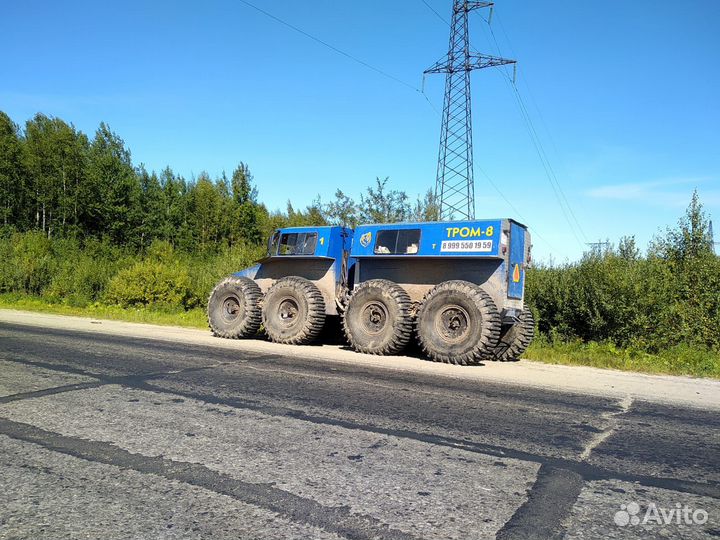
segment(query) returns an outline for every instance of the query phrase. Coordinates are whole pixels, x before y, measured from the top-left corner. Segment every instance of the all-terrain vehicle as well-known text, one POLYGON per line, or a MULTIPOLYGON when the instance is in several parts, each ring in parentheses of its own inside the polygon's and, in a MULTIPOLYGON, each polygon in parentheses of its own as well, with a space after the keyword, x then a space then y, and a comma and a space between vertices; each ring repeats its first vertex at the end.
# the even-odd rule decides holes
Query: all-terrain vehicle
POLYGON ((400 353, 415 336, 426 355, 433 360, 464 365, 486 360, 513 360, 519 358, 533 338, 534 324, 532 313, 523 305, 525 271, 530 259, 530 237, 526 227, 510 219, 497 220, 363 225, 354 230, 341 227, 314 227, 279 229, 269 238, 267 255, 255 265, 221 281, 211 294, 208 305, 209 324, 215 335, 227 338, 246 338, 254 336, 263 327, 271 341, 289 344, 309 343, 318 337, 328 317, 341 317, 345 338, 356 351, 372 354, 388 355, 400 353))

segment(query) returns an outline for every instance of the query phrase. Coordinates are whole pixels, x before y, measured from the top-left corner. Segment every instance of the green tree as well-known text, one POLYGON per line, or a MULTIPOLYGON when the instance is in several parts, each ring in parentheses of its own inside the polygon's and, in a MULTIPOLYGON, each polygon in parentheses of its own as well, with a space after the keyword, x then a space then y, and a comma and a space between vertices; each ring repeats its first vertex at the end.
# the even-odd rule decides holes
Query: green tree
POLYGON ((88 142, 86 136, 60 119, 38 114, 26 123, 25 135, 26 161, 30 175, 35 202, 35 225, 49 236, 57 229, 64 230, 79 223, 84 203, 80 198, 85 182, 85 171, 88 142))
POLYGON ((412 221, 423 222, 439 221, 439 207, 433 190, 429 189, 422 198, 418 197, 412 210, 411 219, 412 221))
POLYGON ((401 191, 386 189, 390 178, 386 177, 383 181, 376 177, 376 185, 373 187, 368 187, 366 193, 362 195, 359 207, 360 221, 364 223, 393 223, 407 220, 411 216, 411 211, 407 194, 401 191))
POLYGON ((261 217, 262 212, 257 201, 258 191, 253 185, 253 177, 247 165, 241 162, 233 172, 231 181, 234 211, 233 237, 251 244, 256 244, 262 242, 261 217))
POLYGON ((257 190, 253 185, 253 177, 247 165, 241 162, 233 172, 231 181, 233 198, 238 205, 249 203, 257 203, 257 190))
POLYGON ((325 206, 324 213, 327 220, 330 224, 353 228, 357 226, 359 222, 358 209, 357 205, 353 199, 346 195, 342 190, 338 189, 335 194, 335 198, 325 206))
POLYGON ((640 251, 637 247, 636 242, 634 236, 625 236, 620 239, 617 251, 618 256, 622 259, 628 261, 637 261, 640 257, 640 251))
POLYGON ((141 209, 138 230, 140 247, 144 249, 155 240, 165 240, 168 228, 167 202, 165 193, 159 179, 155 173, 149 174, 142 164, 136 172, 140 182, 140 205, 141 209))
POLYGON ((0 224, 6 226, 11 224, 22 229, 26 228, 28 219, 25 210, 30 195, 27 184, 27 176, 23 156, 23 142, 20 136, 19 128, 4 112, 0 111, 0 224))
POLYGON ((287 202, 287 221, 285 225, 291 227, 314 226, 324 226, 328 224, 323 211, 323 205, 319 196, 304 210, 295 210, 291 202, 287 202))
POLYGON ((651 254, 676 262, 692 260, 712 253, 713 241, 710 234, 710 221, 700 201, 698 193, 696 189, 692 195, 690 203, 683 217, 679 220, 676 228, 667 228, 664 235, 656 236, 651 246, 651 254))
POLYGON ((221 193, 206 172, 202 172, 197 181, 190 191, 190 217, 197 246, 202 252, 214 248, 220 239, 223 205, 221 193))
POLYGON ((173 246, 190 252, 194 247, 189 217, 190 211, 190 198, 188 185, 184 178, 175 174, 170 167, 165 167, 160 176, 160 180, 166 202, 165 217, 164 221, 166 228, 160 237, 170 242, 173 246))
POLYGON ((140 182, 132 166, 131 156, 122 139, 109 128, 105 123, 101 123, 90 146, 88 157, 87 175, 88 179, 87 188, 83 191, 84 225, 89 232, 99 235, 107 234, 116 244, 138 244, 140 236, 136 233, 142 218, 140 182))
POLYGON ((694 343, 716 348, 720 346, 720 335, 717 330, 720 325, 720 260, 713 253, 709 218, 702 207, 697 190, 692 195, 691 202, 675 228, 668 228, 663 235, 656 237, 651 247, 651 255, 665 261, 669 266, 672 277, 672 308, 665 311, 660 323, 664 328, 664 333, 676 336, 676 339, 688 343, 694 343))

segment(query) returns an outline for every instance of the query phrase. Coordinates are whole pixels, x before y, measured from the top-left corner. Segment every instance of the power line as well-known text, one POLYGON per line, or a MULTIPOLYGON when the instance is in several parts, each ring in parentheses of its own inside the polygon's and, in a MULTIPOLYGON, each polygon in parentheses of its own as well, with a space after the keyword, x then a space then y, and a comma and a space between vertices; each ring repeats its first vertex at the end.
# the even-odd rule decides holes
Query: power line
POLYGON ((509 81, 509 85, 518 105, 521 115, 528 131, 532 142, 557 202, 566 221, 572 233, 579 245, 584 245, 578 234, 569 213, 571 210, 568 204, 563 204, 560 188, 553 179, 549 162, 547 162, 534 126, 522 99, 518 92, 516 87, 509 81))
POLYGON ((377 73, 386 78, 404 86, 422 95, 428 103, 435 111, 439 116, 440 112, 425 94, 423 90, 379 68, 374 66, 363 60, 333 45, 282 19, 246 0, 238 0, 243 4, 255 10, 278 23, 283 25, 344 57, 360 65, 377 73))
MULTIPOLYGON (((499 187, 481 167, 477 166, 477 168, 485 177, 491 185, 500 196, 504 200, 520 219, 527 222, 527 221, 517 209, 510 201, 499 187)), ((436 17, 449 27, 451 27, 451 25, 442 15, 425 0, 420 0, 436 17)), ((549 242, 536 233, 534 233, 552 249, 556 249, 549 242)), ((481 19, 489 25, 489 20, 484 18, 479 12, 476 12, 481 19)), ((470 48, 475 54, 479 54, 472 46, 468 41, 470 48)), ((507 69, 507 65, 502 65, 503 69, 507 69)), ((496 48, 500 49, 496 41, 496 48)))
MULTIPOLYGON (((536 100, 528 82, 528 79, 524 71, 520 76, 527 91, 535 110, 538 114, 544 129, 549 138, 555 152, 558 156, 557 146, 545 120, 544 116, 536 100)), ((501 30, 512 53, 515 54, 515 52, 504 25, 500 16, 497 16, 497 20, 501 30)))
MULTIPOLYGON (((513 77, 513 87, 522 104, 526 111, 528 119, 538 140, 540 148, 547 162, 553 178, 573 220, 578 228, 583 238, 587 241, 587 237, 568 200, 554 170, 535 128, 533 124, 528 110, 513 77)), ((543 116, 533 96, 527 81, 527 77, 523 76, 523 81, 534 104, 544 128, 557 152, 554 142, 543 116)), ((511 50, 514 55, 514 50, 500 17, 497 17, 499 23, 511 50)), ((488 24, 488 28, 499 52, 500 50, 497 39, 492 26, 488 24)))
POLYGON ((476 165, 476 167, 498 193, 501 197, 515 213, 518 217, 524 221, 527 221, 523 215, 505 195, 487 173, 481 167, 476 165))
MULTIPOLYGON (((579 244, 583 245, 575 230, 576 226, 587 243, 587 237, 567 198, 548 157, 525 102, 516 85, 515 76, 511 78, 505 67, 501 73, 505 78, 511 91, 514 96, 537 153, 561 210, 572 232, 579 244)), ((501 49, 495 33, 488 20, 481 17, 486 23, 496 49, 501 55, 501 49)), ((506 39, 511 51, 514 55, 514 50, 503 27, 506 39)), ((529 92, 529 85, 524 81, 529 92)), ((535 103, 536 110, 540 111, 535 103)), ((544 121, 540 112, 541 120, 544 121)), ((545 129, 549 132, 546 125, 545 129)))
MULTIPOLYGON (((430 107, 440 116, 440 112, 425 93, 423 89, 417 87, 349 53, 279 17, 246 0, 238 0, 243 4, 255 10, 261 14, 348 59, 362 66, 375 72, 384 77, 410 89, 417 93, 421 94, 430 107)), ((564 205, 558 201, 565 216, 569 220, 565 207, 566 206, 583 235, 585 235, 567 200, 561 188, 537 134, 528 111, 516 87, 513 82, 513 87, 522 115, 531 134, 532 139, 555 194, 566 201, 564 205), (558 192, 552 180, 553 175, 560 191, 558 192)), ((482 174, 486 177, 493 187, 518 215, 523 219, 521 214, 492 180, 483 170, 479 168, 482 174)), ((440 20, 448 26, 452 26, 434 7, 425 0, 420 1, 440 20)), ((498 51, 500 48, 494 33, 487 19, 480 17, 487 23, 498 51)), ((505 72, 506 78, 510 79, 509 75, 505 72)))
POLYGON ((425 0, 420 0, 424 5, 428 7, 428 9, 434 13, 438 18, 448 26, 451 26, 450 22, 446 19, 434 8, 425 0))
POLYGON ((323 40, 282 19, 251 3, 246 0, 238 0, 242 3, 283 25, 308 38, 353 61, 365 67, 374 71, 387 78, 418 92, 420 90, 411 84, 396 77, 346 52, 323 40))
MULTIPOLYGON (((570 206, 561 189, 548 158, 542 146, 527 109, 514 83, 513 76, 513 93, 517 100, 522 116, 531 135, 532 140, 561 210, 570 228, 578 243, 583 244, 576 232, 572 221, 571 216, 583 235, 582 229, 574 215, 570 206), (565 205, 562 204, 565 199, 565 205)), ((477 167, 500 196, 521 219, 525 220, 521 214, 484 170, 477 167)), ((438 19, 451 28, 453 27, 436 9, 425 0, 420 0, 438 19)), ((495 46, 500 56, 502 56, 499 44, 490 24, 490 20, 482 16, 479 11, 474 11, 488 26, 492 35, 495 46)), ((505 75, 510 80, 507 70, 509 64, 502 64, 494 67, 502 67, 505 75)), ((468 46, 475 54, 479 54, 471 45, 468 37, 468 46)), ((538 235, 548 246, 554 249, 549 242, 538 235)))
MULTIPOLYGON (((579 244, 583 244, 575 229, 578 230, 587 244, 587 237, 568 200, 554 170, 535 127, 528 109, 515 83, 514 76, 512 79, 504 67, 499 72, 503 75, 514 96, 537 153, 561 210, 572 232, 579 244)), ((498 53, 502 54, 497 38, 492 27, 488 23, 488 28, 498 53)), ((510 45, 511 52, 513 52, 512 46, 510 45)), ((505 33, 507 39, 509 44, 509 39, 505 33)), ((489 22, 483 18, 486 23, 489 22)))
MULTIPOLYGON (((505 202, 518 217, 527 225, 528 221, 523 215, 505 195, 500 189, 498 185, 494 182, 487 172, 480 167, 476 165, 476 167, 505 202)), ((536 237, 545 243, 551 250, 557 251, 556 247, 541 235, 537 231, 537 230, 528 226, 531 230, 534 237, 536 237)))

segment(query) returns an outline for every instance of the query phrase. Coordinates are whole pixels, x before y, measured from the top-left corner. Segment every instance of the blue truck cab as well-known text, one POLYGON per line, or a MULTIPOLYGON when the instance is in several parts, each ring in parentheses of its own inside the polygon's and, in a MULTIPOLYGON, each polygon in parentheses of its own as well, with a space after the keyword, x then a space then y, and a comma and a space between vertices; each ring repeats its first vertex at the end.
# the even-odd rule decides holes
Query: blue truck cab
POLYGON ((234 274, 237 277, 246 277, 257 283, 264 295, 278 279, 290 276, 298 276, 313 282, 319 289, 323 297, 326 315, 338 315, 336 299, 338 288, 347 287, 347 281, 349 258, 354 233, 352 229, 336 226, 325 227, 304 227, 277 229, 269 239, 266 256, 251 267, 234 274))
POLYGON ((531 240, 527 227, 511 219, 491 220, 361 225, 354 230, 343 227, 310 227, 278 229, 270 237, 266 256, 254 265, 221 281, 212 293, 208 305, 208 317, 213 332, 220 337, 243 338, 256 334, 262 324, 271 341, 293 344, 307 343, 317 338, 328 317, 340 317, 346 339, 356 351, 383 355, 399 353, 415 338, 430 360, 466 365, 488 360, 515 360, 524 352, 533 337, 534 325, 531 312, 524 306, 524 286, 526 269, 530 261, 531 240))

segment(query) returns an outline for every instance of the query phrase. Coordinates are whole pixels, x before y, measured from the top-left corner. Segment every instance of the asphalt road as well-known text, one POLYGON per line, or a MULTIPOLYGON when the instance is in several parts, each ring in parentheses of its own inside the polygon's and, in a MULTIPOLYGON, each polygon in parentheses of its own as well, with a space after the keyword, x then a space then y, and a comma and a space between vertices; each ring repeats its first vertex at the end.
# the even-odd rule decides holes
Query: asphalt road
POLYGON ((295 355, 264 353, 10 324, 0 322, 0 539, 334 538, 539 538, 720 538, 720 418, 717 411, 660 404, 636 398, 598 397, 407 371, 388 371, 371 365, 324 362, 295 355))

